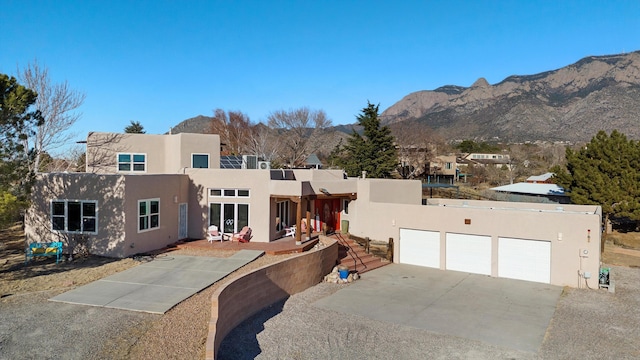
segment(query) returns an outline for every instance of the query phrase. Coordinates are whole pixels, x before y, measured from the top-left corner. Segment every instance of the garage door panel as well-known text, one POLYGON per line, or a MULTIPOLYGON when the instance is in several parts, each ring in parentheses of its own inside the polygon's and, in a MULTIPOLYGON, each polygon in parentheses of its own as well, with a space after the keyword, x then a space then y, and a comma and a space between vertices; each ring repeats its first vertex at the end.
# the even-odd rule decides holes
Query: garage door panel
POLYGON ((416 265, 435 268, 440 268, 440 232, 420 230, 406 229, 400 229, 399 262, 405 264, 416 265))
POLYGON ((551 267, 551 243, 547 241, 542 241, 501 237, 498 240, 498 276, 501 277, 545 283, 550 283, 551 267))
POLYGON ((451 270, 480 274, 491 275, 491 258, 492 254, 491 247, 491 236, 485 236, 464 234, 446 233, 446 269, 451 270))

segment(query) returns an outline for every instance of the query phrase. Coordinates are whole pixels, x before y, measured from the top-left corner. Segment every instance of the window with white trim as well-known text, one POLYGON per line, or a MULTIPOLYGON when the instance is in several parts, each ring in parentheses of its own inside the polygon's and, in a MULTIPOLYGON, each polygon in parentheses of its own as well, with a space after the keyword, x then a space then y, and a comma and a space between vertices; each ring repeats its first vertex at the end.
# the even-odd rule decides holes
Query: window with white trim
POLYGON ((146 172, 146 154, 136 153, 117 153, 118 172, 146 172))
POLYGON ((52 230, 61 232, 80 233, 88 233, 97 234, 97 201, 65 200, 51 200, 51 218, 52 230))
POLYGON ((192 168, 209 168, 209 154, 192 154, 192 168))
POLYGON ((219 203, 209 203, 209 225, 215 225, 224 233, 237 233, 245 226, 249 226, 249 204, 237 203, 219 203))
POLYGON ((250 197, 250 189, 230 189, 210 188, 209 191, 209 197, 227 197, 231 198, 242 197, 240 198, 246 197, 250 197))
POLYGON ((145 200, 139 200, 138 203, 139 214, 138 219, 138 232, 142 232, 159 228, 160 224, 160 199, 149 199, 145 200))

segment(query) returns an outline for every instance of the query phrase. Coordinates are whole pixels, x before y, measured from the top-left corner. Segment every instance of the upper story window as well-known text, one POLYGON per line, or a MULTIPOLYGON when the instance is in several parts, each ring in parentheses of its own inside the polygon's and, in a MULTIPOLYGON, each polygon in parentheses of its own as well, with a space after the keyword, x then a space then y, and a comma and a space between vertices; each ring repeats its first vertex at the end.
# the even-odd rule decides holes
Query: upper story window
POLYGON ((248 189, 209 189, 209 196, 212 197, 239 197, 243 198, 251 196, 250 195, 250 190, 248 189))
POLYGON ((209 154, 192 154, 192 168, 209 168, 209 154))
POLYGON ((452 163, 450 162, 446 162, 445 165, 445 169, 452 169, 452 163))
POLYGON ((59 200, 53 200, 51 203, 51 219, 52 229, 56 231, 78 233, 97 233, 97 201, 59 200))
POLYGON ((118 153, 118 172, 146 172, 146 154, 132 153, 118 153))

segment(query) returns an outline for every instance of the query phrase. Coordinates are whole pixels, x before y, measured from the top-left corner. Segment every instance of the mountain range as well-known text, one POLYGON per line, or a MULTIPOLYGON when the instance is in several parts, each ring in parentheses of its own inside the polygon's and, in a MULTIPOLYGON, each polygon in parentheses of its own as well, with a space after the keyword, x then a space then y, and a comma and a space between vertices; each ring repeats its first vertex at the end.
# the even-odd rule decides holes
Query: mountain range
POLYGON ((640 51, 629 53, 604 56, 590 56, 562 68, 532 75, 519 75, 511 76, 492 86, 482 77, 469 87, 449 85, 430 90, 413 92, 388 108, 381 115, 382 123, 388 125, 396 124, 426 131, 434 131, 448 140, 472 139, 481 141, 494 140, 505 142, 519 142, 540 140, 577 142, 588 141, 600 130, 611 131, 615 129, 634 139, 640 139, 640 56, 640 51))
MULTIPOLYGON (((531 75, 513 75, 492 86, 482 77, 469 87, 446 85, 433 90, 418 91, 409 94, 382 112, 380 116, 384 125, 390 125, 393 131, 399 128, 411 129, 414 133, 434 133, 447 140, 459 140, 470 139, 478 141, 520 142, 535 141, 584 142, 589 140, 600 130, 610 131, 618 130, 631 139, 640 139, 640 51, 622 54, 586 57, 573 64, 558 69, 531 75)), ((171 132, 207 132, 211 117, 200 115, 182 122, 173 128, 171 132)), ((333 128, 337 136, 343 137, 352 131, 353 125, 338 125, 333 128)))

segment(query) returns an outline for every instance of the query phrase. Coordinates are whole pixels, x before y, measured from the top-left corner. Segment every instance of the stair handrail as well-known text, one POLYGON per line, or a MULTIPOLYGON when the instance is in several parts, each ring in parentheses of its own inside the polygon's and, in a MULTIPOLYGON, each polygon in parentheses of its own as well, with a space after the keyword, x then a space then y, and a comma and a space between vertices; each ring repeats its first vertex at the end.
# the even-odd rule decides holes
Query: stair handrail
POLYGON ((357 268, 357 261, 359 260, 364 269, 367 269, 368 267, 362 260, 355 252, 353 254, 349 251, 353 249, 352 248, 343 237, 341 233, 335 233, 336 237, 340 244, 346 247, 347 249, 347 255, 348 255, 353 259, 354 263, 354 268, 358 269, 357 268))

